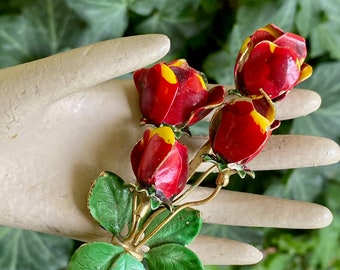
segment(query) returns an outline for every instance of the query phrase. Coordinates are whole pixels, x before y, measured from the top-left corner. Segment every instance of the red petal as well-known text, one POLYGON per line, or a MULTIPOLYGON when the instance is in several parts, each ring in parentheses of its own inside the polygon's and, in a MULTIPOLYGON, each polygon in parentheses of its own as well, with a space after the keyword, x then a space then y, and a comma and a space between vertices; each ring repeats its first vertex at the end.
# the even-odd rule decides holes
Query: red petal
POLYGON ((260 91, 261 87, 268 95, 272 99, 282 94, 286 91, 290 90, 295 86, 300 75, 300 67, 297 61, 297 56, 288 48, 277 47, 276 45, 270 42, 261 42, 252 50, 247 61, 245 62, 242 70, 237 73, 236 80, 239 90, 248 94, 260 95, 260 91))
POLYGON ((156 65, 149 69, 145 69, 139 70, 134 73, 134 79, 136 87, 140 95, 140 103, 141 111, 144 117, 153 121, 157 124, 161 124, 168 112, 173 102, 177 92, 178 88, 178 83, 170 83, 167 79, 163 77, 162 72, 162 63, 156 65))
POLYGON ((178 80, 178 90, 175 98, 170 109, 164 119, 165 123, 173 125, 179 125, 185 123, 189 118, 192 112, 196 109, 206 104, 208 100, 208 92, 205 85, 203 80, 200 76, 197 71, 191 68, 184 69, 179 67, 171 67, 175 74, 178 80))
POLYGON ((131 163, 133 171, 136 177, 138 178, 138 172, 140 164, 143 155, 145 144, 144 145, 144 140, 143 138, 139 140, 132 150, 130 156, 131 163))
POLYGON ((226 91, 224 87, 220 85, 213 87, 208 93, 208 104, 207 104, 203 107, 201 107, 197 109, 193 112, 185 125, 186 126, 190 126, 196 123, 202 119, 209 114, 212 110, 218 106, 219 106, 224 102, 226 94, 226 91))
POLYGON ((181 192, 185 186, 188 170, 188 153, 187 148, 183 145, 177 142, 176 144, 169 153, 167 157, 162 164, 157 170, 153 177, 155 185, 156 192, 161 192, 162 195, 169 199, 181 192))
POLYGON ((256 112, 250 98, 238 98, 233 103, 229 103, 224 107, 221 110, 218 117, 219 124, 212 128, 210 137, 213 149, 215 153, 220 155, 228 162, 246 163, 258 153, 265 143, 270 134, 268 125, 263 125, 265 122, 262 116, 256 112))
MULTIPOLYGON (((150 130, 146 130, 144 134, 144 144, 145 144, 141 158, 139 164, 137 176, 137 179, 145 184, 150 185, 154 184, 152 179, 153 175, 166 158, 174 145, 168 143, 164 141, 164 139, 157 134, 152 135, 154 136, 149 137, 150 133, 150 130)), ((137 148, 137 154, 139 153, 137 148)), ((132 153, 135 154, 134 150, 132 153)))
POLYGON ((255 45, 263 41, 273 41, 279 37, 280 36, 284 34, 284 31, 275 25, 273 24, 268 24, 268 25, 257 30, 253 33, 250 37, 246 38, 242 45, 236 60, 235 70, 239 69, 239 66, 242 66, 245 61, 247 60, 249 52, 252 50, 255 45))
POLYGON ((275 25, 273 24, 268 24, 268 25, 255 31, 251 38, 252 45, 254 46, 260 42, 263 41, 267 40, 268 41, 273 41, 285 33, 284 31, 275 25))
POLYGON ((297 56, 301 64, 302 64, 307 55, 307 51, 305 39, 302 37, 292 33, 285 33, 285 34, 281 36, 273 42, 277 45, 282 47, 289 48, 293 50, 297 56))
POLYGON ((176 147, 180 156, 181 156, 182 165, 181 168, 181 172, 179 178, 178 190, 177 194, 181 192, 184 189, 188 179, 189 165, 189 157, 188 150, 186 146, 186 145, 176 142, 176 147))

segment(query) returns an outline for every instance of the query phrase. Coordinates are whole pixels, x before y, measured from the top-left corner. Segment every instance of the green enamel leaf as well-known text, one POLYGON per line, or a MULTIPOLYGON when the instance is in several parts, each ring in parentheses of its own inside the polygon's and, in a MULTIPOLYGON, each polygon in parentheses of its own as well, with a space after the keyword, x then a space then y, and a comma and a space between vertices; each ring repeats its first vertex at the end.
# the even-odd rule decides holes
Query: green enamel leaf
POLYGON ((162 203, 162 201, 161 201, 157 198, 152 196, 151 198, 150 196, 150 201, 151 209, 154 210, 158 209, 162 203))
POLYGON ((88 199, 88 206, 93 217, 105 230, 109 231, 115 235, 119 234, 122 230, 129 222, 132 216, 132 195, 129 189, 123 180, 115 174, 110 172, 103 172, 95 181, 90 191, 88 199))
POLYGON ((68 270, 90 270, 94 269, 109 270, 143 270, 144 268, 141 262, 131 255, 125 252, 125 251, 122 247, 103 242, 95 242, 93 243, 88 243, 81 246, 73 255, 68 266, 68 270))
POLYGON ((128 253, 121 253, 110 269, 119 270, 143 270, 145 269, 142 263, 134 257, 128 253))
MULTIPOLYGON (((189 243, 196 237, 200 230, 202 226, 202 218, 200 214, 200 211, 189 208, 186 208, 181 211, 168 223, 146 243, 148 246, 152 247, 160 245, 167 243, 175 243, 185 245, 189 243)), ((147 235, 163 220, 170 215, 170 211, 166 210, 156 217, 153 221, 148 227, 145 233, 147 235)))
POLYGON ((140 270, 144 269, 143 265, 135 258, 129 254, 125 253, 124 249, 122 247, 103 242, 95 242, 82 245, 73 255, 68 266, 68 270, 90 270, 95 269, 108 270, 112 269, 117 270, 125 270, 129 269, 134 270, 140 270))
POLYGON ((166 244, 151 249, 147 254, 146 252, 145 258, 148 264, 149 270, 159 270, 170 269, 183 270, 192 269, 199 270, 204 268, 201 262, 195 253, 189 249, 181 245, 177 244, 166 244))
POLYGON ((28 270, 34 269, 35 270, 58 270, 63 269, 67 266, 73 247, 73 240, 53 235, 24 230, 5 227, 0 227, 0 269, 9 270, 27 269, 28 270))

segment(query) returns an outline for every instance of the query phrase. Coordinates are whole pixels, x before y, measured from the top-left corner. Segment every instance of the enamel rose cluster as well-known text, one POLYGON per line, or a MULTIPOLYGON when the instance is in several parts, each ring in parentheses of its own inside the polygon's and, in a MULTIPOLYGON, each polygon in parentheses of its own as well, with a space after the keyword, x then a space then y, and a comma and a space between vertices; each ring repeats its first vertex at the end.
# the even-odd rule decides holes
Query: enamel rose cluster
POLYGON ((93 184, 88 197, 88 207, 93 218, 106 230, 112 233, 113 237, 110 243, 98 242, 84 244, 74 254, 69 265, 69 269, 204 269, 197 255, 186 247, 199 233, 202 223, 201 213, 192 207, 211 201, 223 187, 228 184, 229 176, 236 173, 243 177, 247 174, 254 176, 253 172, 247 167, 247 163, 259 154, 273 131, 280 124, 276 117, 274 102, 283 99, 296 85, 310 76, 313 68, 304 62, 307 52, 305 39, 292 33, 287 33, 271 23, 258 30, 245 40, 237 57, 234 71, 235 89, 227 91, 220 85, 209 87, 204 74, 190 67, 184 58, 168 63, 159 63, 151 67, 138 70, 132 75, 140 98, 141 123, 146 126, 143 136, 131 150, 131 165, 137 181, 133 184, 127 184, 118 176, 110 172, 103 172, 93 184), (190 134, 190 127, 215 110, 209 125, 209 138, 207 142, 189 163, 188 148, 179 140, 182 134, 190 134), (204 180, 211 171, 217 171, 216 186, 208 197, 198 201, 191 201, 186 199, 204 180), (204 173, 192 180, 194 174, 202 162, 212 162, 211 168, 204 173))

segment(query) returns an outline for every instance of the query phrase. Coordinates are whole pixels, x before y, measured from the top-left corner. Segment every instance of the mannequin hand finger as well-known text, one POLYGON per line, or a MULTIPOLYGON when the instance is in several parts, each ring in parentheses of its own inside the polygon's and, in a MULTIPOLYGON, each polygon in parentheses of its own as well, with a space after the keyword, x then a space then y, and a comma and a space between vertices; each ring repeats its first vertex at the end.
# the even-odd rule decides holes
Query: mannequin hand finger
POLYGON ((65 52, 35 61, 11 67, 0 70, 0 104, 2 109, 0 111, 0 131, 4 129, 9 130, 18 125, 24 119, 36 114, 41 114, 42 110, 52 103, 61 99, 74 92, 78 91, 84 87, 88 87, 143 67, 160 59, 168 52, 170 45, 169 39, 165 35, 152 34, 146 35, 128 37, 105 41, 65 52))
MULTIPOLYGON (((295 168, 319 166, 333 164, 338 162, 340 158, 340 149, 337 143, 327 138, 301 135, 272 135, 263 149, 258 156, 257 156, 246 165, 253 171, 266 170, 275 170, 295 168)), ((207 137, 200 137, 196 136, 185 140, 184 143, 188 146, 191 153, 195 153, 208 139, 207 137)), ((211 166, 211 163, 202 163, 198 170, 200 171, 204 171, 211 166)))
POLYGON ((256 264, 262 259, 263 255, 259 250, 252 246, 248 244, 232 240, 201 235, 199 235, 188 247, 196 253, 199 257, 204 265, 243 265, 256 264))
MULTIPOLYGON (((293 119, 298 117, 307 115, 315 111, 320 107, 321 103, 321 98, 318 93, 314 91, 306 89, 300 89, 296 88, 289 92, 289 94, 282 100, 275 103, 277 111, 276 119, 281 120, 293 119)), ((226 89, 233 89, 235 86, 225 86, 226 89)), ((204 119, 209 121, 212 115, 212 114, 204 119)), ((231 99, 237 96, 228 96, 227 99, 231 99)), ((215 85, 210 85, 211 88, 215 85)))
POLYGON ((286 98, 280 101, 276 102, 276 108, 278 112, 277 119, 279 120, 283 120, 296 118, 301 116, 305 116, 315 111, 320 107, 321 103, 321 98, 318 93, 314 91, 305 89, 292 89, 286 97, 286 98))
MULTIPOLYGON (((326 227, 332 222, 332 213, 325 207, 317 204, 277 198, 261 195, 238 192, 226 190, 222 190, 212 202, 194 208, 199 209, 202 213, 204 222, 228 225, 241 226, 263 227, 286 228, 312 229, 326 227)), ((198 200, 206 197, 212 192, 211 188, 198 187, 186 200, 198 200)))

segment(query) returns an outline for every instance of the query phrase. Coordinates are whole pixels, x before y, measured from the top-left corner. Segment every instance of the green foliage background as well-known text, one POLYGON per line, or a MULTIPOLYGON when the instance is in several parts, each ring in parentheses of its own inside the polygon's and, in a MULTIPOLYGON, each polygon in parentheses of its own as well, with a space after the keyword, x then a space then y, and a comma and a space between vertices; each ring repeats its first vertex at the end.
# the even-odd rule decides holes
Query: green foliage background
MULTIPOLYGON (((145 33, 163 33, 169 36, 172 42, 172 50, 165 60, 171 60, 177 58, 187 58, 190 65, 205 72, 211 82, 233 84, 233 66, 238 50, 244 39, 256 29, 269 23, 274 23, 287 31, 291 31, 303 35, 308 40, 309 56, 307 60, 314 68, 313 77, 298 87, 316 90, 322 97, 323 103, 320 109, 309 116, 290 121, 285 121, 278 132, 324 136, 340 142, 340 48, 340 0, 224 0, 61 0, 1 0, 0 5, 0 67, 5 67, 33 60, 83 45, 106 39, 145 33)), ((305 269, 340 269, 340 176, 340 165, 335 165, 324 167, 258 173, 255 181, 232 181, 231 189, 319 203, 331 208, 335 219, 329 227, 319 230, 292 230, 204 225, 202 233, 235 239, 252 244, 264 251, 265 259, 256 266, 207 266, 206 269, 305 269)), ((78 244, 72 240, 33 232, 1 227, 0 232, 0 270, 29 269, 64 269, 72 252, 78 244)))

